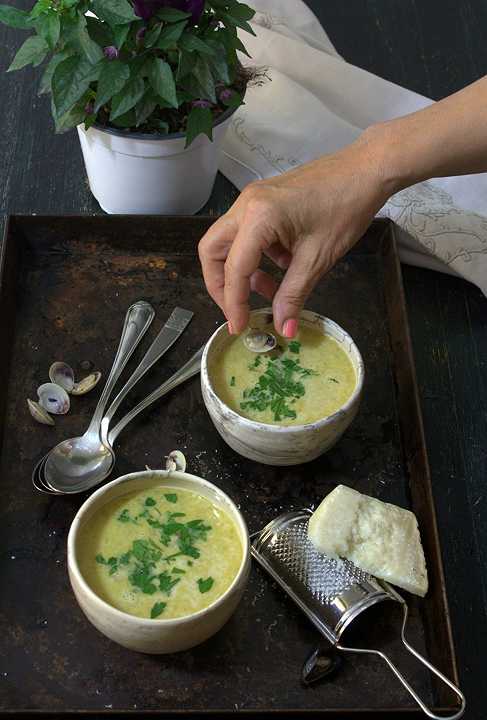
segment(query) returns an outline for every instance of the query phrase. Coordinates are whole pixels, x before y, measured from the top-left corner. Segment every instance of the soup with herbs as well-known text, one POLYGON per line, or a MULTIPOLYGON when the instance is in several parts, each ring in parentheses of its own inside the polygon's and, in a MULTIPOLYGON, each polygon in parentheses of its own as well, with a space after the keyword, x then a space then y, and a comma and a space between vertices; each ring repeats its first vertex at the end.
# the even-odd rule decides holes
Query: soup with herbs
MULTIPOLYGON (((347 354, 335 339, 314 329, 302 326, 293 340, 279 338, 277 348, 268 353, 254 354, 245 347, 243 334, 231 339, 216 361, 211 370, 211 378, 215 392, 225 404, 244 417, 263 423, 278 425, 300 425, 316 421, 332 414, 345 404, 354 391, 357 380, 353 365, 347 354)), ((271 324, 263 328, 270 333, 275 332, 271 324)))
POLYGON ((133 492, 110 501, 93 515, 80 530, 78 552, 80 570, 86 582, 97 595, 115 608, 142 618, 163 619, 176 618, 194 613, 207 607, 227 590, 238 573, 242 561, 243 551, 236 525, 225 511, 212 503, 206 498, 191 491, 157 485, 152 488, 133 492))

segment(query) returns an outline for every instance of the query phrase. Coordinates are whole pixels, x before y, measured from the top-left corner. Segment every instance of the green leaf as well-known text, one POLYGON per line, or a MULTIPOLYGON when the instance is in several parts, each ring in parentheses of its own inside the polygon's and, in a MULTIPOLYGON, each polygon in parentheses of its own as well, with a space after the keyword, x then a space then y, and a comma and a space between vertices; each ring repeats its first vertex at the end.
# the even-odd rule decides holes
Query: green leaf
MULTIPOLYGON (((89 34, 93 41, 95 41, 101 48, 113 44, 113 33, 109 25, 99 20, 98 18, 87 16, 86 18, 86 26, 89 34)), ((65 35, 62 30, 62 35, 65 35)))
POLYGON ((0 22, 10 27, 25 30, 30 29, 31 25, 29 18, 29 14, 26 11, 20 10, 9 5, 0 5, 0 22))
POLYGON ((195 56, 193 53, 180 50, 179 51, 178 66, 176 76, 178 81, 190 74, 194 66, 195 60, 195 56))
POLYGON ((197 582, 200 593, 205 593, 209 591, 212 587, 214 583, 214 580, 211 576, 206 579, 199 578, 197 582))
POLYGON ((51 96, 51 104, 52 114, 54 119, 56 132, 58 133, 62 133, 75 127, 79 124, 82 123, 85 117, 84 105, 83 101, 72 108, 62 116, 57 115, 54 103, 51 96))
POLYGON ((212 137, 213 117, 210 108, 194 107, 189 114, 187 122, 186 135, 186 147, 190 146, 193 141, 198 135, 202 133, 208 136, 211 141, 212 137))
POLYGON ((169 64, 159 58, 153 58, 148 67, 148 79, 155 93, 176 108, 178 107, 178 103, 176 95, 176 89, 172 70, 169 64))
POLYGON ((229 24, 241 28, 250 34, 255 36, 256 34, 250 24, 245 20, 239 18, 232 14, 226 13, 221 13, 220 17, 225 24, 229 24))
POLYGON ((45 40, 38 36, 32 36, 27 39, 19 49, 7 71, 8 72, 20 69, 30 64, 36 67, 43 61, 48 52, 49 48, 45 40))
POLYGON ((173 8, 168 7, 166 8, 162 8, 156 12, 156 17, 167 22, 172 23, 177 22, 181 20, 185 20, 191 17, 191 13, 186 12, 173 8))
POLYGON ((80 19, 78 27, 77 40, 82 51, 91 64, 95 64, 101 60, 104 56, 102 51, 98 44, 90 37, 86 25, 86 21, 84 17, 80 19))
POLYGON ((163 29, 155 46, 159 49, 166 50, 176 44, 180 39, 186 25, 186 21, 169 25, 163 29))
POLYGON ((236 2, 238 3, 232 3, 229 12, 232 16, 241 20, 250 20, 255 16, 255 11, 246 4, 236 2))
POLYGON ((130 24, 125 24, 123 25, 118 25, 113 28, 113 32, 114 44, 119 50, 125 42, 129 33, 130 29, 130 24))
POLYGON ((133 10, 133 8, 127 0, 93 0, 94 11, 98 18, 106 22, 111 26, 123 25, 132 22, 137 19, 133 10))
POLYGON ((158 40, 162 30, 162 23, 157 23, 147 31, 144 38, 144 46, 148 48, 153 46, 158 40))
POLYGON ((156 602, 152 607, 150 615, 151 619, 154 619, 158 617, 164 610, 167 604, 163 602, 156 602))
POLYGON ((120 60, 115 60, 111 61, 107 59, 100 64, 102 65, 98 83, 94 109, 95 113, 115 95, 123 89, 129 80, 130 74, 129 66, 120 60))
POLYGON ((168 502, 173 503, 173 504, 177 502, 178 498, 177 494, 175 493, 167 493, 169 494, 165 494, 165 497, 168 502))
POLYGON ((133 108, 141 98, 145 91, 145 84, 142 78, 135 76, 127 83, 123 89, 113 96, 111 106, 110 120, 112 121, 124 114, 133 108))
POLYGON ((57 66, 64 60, 73 54, 72 50, 66 50, 54 55, 50 60, 42 76, 40 83, 38 94, 40 95, 50 93, 53 74, 57 66))
POLYGON ((50 9, 51 5, 51 0, 38 0, 33 7, 30 13, 29 17, 31 20, 35 19, 41 15, 41 14, 48 13, 50 9))
POLYGON ((132 109, 122 115, 111 121, 113 125, 120 128, 129 129, 135 127, 136 123, 136 114, 134 109, 132 109))
POLYGON ((189 52, 197 51, 204 54, 213 55, 215 50, 209 45, 196 36, 189 34, 184 34, 181 38, 179 43, 180 47, 189 52))
POLYGON ((227 84, 231 84, 226 49, 220 45, 216 46, 216 42, 214 46, 215 54, 212 56, 208 56, 207 62, 216 81, 221 81, 227 84))
POLYGON ((52 80, 52 93, 54 105, 56 109, 56 115, 60 117, 67 113, 86 91, 93 80, 95 80, 98 74, 98 68, 90 63, 87 59, 73 56, 66 59, 57 66, 54 72, 52 80))
POLYGON ((60 26, 61 26, 59 13, 51 12, 39 17, 35 24, 38 34, 45 39, 50 49, 53 50, 58 42, 60 34, 60 26))
POLYGON ((207 61, 204 56, 200 56, 195 65, 193 70, 193 74, 197 81, 202 91, 201 98, 208 99, 214 103, 216 102, 215 87, 215 83, 207 61))
POLYGON ((151 497, 147 497, 145 501, 144 505, 148 507, 152 507, 156 505, 156 501, 155 499, 151 497))
POLYGON ((154 111, 156 108, 158 103, 151 90, 143 96, 143 97, 137 104, 135 108, 136 118, 136 125, 137 127, 145 123, 146 121, 154 111))

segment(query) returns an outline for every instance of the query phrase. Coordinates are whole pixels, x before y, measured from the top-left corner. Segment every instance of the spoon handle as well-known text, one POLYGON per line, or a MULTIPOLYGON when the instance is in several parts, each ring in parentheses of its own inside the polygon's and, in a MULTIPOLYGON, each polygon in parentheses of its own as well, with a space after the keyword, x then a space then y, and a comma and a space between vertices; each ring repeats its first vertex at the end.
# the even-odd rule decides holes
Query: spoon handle
POLYGON ((109 397, 123 369, 154 318, 155 312, 152 306, 144 301, 137 301, 127 311, 119 345, 110 373, 89 426, 87 433, 93 433, 98 436, 101 422, 109 397))
POLYGON ((106 437, 104 437, 105 428, 109 426, 114 415, 120 404, 133 387, 144 374, 165 354, 184 331, 191 320, 193 316, 193 312, 184 309, 177 306, 173 311, 165 324, 160 331, 140 363, 126 383, 114 399, 106 412, 103 420, 101 438, 102 442, 106 442, 106 437))
MULTIPOLYGON (((201 364, 201 360, 203 353, 204 345, 190 360, 167 380, 143 400, 121 419, 118 423, 110 432, 108 436, 109 445, 112 447, 119 434, 132 419, 154 402, 169 392, 174 388, 200 372, 201 364)), ((105 428, 106 418, 104 418, 103 423, 105 428)))

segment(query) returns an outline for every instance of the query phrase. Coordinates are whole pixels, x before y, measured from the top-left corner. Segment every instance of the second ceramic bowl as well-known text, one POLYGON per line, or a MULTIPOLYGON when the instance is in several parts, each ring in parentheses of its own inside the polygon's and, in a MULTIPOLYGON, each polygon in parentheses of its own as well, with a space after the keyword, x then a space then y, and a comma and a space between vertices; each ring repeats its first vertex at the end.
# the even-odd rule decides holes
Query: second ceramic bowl
MULTIPOLYGON (((311 311, 303 310, 300 319, 301 324, 315 329, 334 338, 346 352, 352 363, 356 374, 356 383, 354 391, 346 403, 335 413, 311 423, 302 425, 282 426, 261 423, 245 418, 228 407, 219 397, 214 390, 211 379, 211 367, 230 339, 226 323, 218 328, 207 343, 202 359, 201 374, 202 395, 207 409, 217 430, 230 447, 246 458, 266 464, 278 466, 289 466, 311 461, 331 448, 339 439, 356 416, 362 393, 364 378, 364 367, 362 358, 358 349, 350 335, 332 320, 311 311)), ((270 308, 251 312, 251 324, 253 328, 260 328, 272 322, 272 313, 270 308)))
POLYGON ((212 483, 187 473, 158 471, 143 471, 121 477, 103 486, 85 501, 74 518, 68 536, 68 570, 72 588, 79 604, 87 618, 99 631, 122 646, 144 653, 170 653, 187 649, 203 642, 219 630, 235 611, 244 591, 250 570, 250 552, 248 531, 242 515, 230 498, 212 483), (111 500, 122 496, 134 490, 143 490, 155 484, 190 490, 206 497, 214 504, 226 511, 235 524, 242 546, 242 560, 238 573, 227 590, 208 607, 190 615, 172 619, 144 619, 118 610, 100 598, 90 587, 80 572, 78 561, 78 542, 80 529, 98 509, 111 500))

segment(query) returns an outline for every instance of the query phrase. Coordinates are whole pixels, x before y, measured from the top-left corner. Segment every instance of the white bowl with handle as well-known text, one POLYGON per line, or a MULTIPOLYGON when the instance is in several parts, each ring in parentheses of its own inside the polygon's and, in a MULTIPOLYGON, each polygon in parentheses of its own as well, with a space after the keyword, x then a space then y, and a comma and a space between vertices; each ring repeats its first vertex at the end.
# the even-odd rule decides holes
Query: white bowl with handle
POLYGON ((188 649, 203 642, 216 633, 229 619, 237 607, 245 589, 250 571, 250 545, 248 531, 244 518, 232 500, 215 485, 197 476, 176 471, 171 473, 161 470, 136 472, 121 477, 105 485, 91 495, 83 504, 77 513, 70 527, 67 546, 68 572, 74 594, 87 619, 102 633, 119 644, 134 651, 153 654, 171 653, 188 649), (78 545, 81 529, 97 510, 110 501, 133 491, 138 491, 154 487, 155 485, 191 491, 203 496, 228 514, 236 527, 242 548, 242 559, 237 573, 227 590, 207 607, 190 615, 168 619, 153 619, 136 617, 117 609, 103 600, 94 592, 81 573, 78 561, 78 545))
MULTIPOLYGON (((277 466, 289 466, 311 461, 334 446, 354 419, 358 411, 363 389, 364 377, 364 363, 358 348, 349 334, 334 321, 309 310, 302 310, 299 324, 316 330, 335 339, 346 353, 353 365, 356 377, 355 387, 349 399, 333 414, 307 424, 282 426, 263 423, 243 417, 224 403, 213 388, 211 368, 230 340, 227 322, 218 328, 207 343, 202 357, 201 384, 204 403, 217 430, 230 447, 244 457, 265 464, 277 466)), ((272 310, 268 308, 251 312, 250 321, 252 328, 258 329, 272 323, 272 310)))

